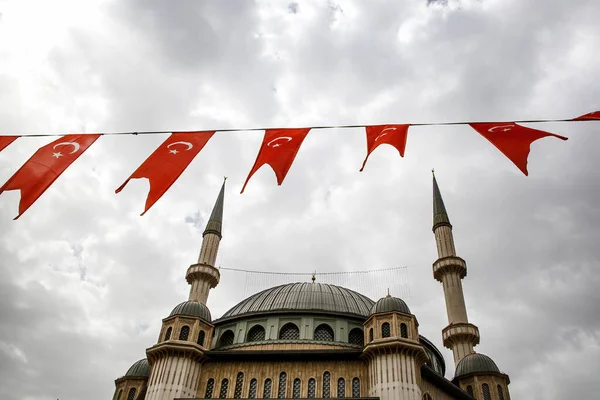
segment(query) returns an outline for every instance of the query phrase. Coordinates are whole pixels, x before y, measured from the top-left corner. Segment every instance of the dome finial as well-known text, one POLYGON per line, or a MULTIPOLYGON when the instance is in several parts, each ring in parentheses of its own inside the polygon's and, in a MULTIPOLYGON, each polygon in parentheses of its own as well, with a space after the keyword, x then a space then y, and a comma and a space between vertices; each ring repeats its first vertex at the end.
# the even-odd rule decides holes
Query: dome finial
POLYGON ((311 279, 313 283, 316 281, 316 272, 313 272, 312 277, 311 279))
POLYGON ((391 298, 389 286, 387 289, 387 296, 385 296, 389 298, 390 296, 391 298))

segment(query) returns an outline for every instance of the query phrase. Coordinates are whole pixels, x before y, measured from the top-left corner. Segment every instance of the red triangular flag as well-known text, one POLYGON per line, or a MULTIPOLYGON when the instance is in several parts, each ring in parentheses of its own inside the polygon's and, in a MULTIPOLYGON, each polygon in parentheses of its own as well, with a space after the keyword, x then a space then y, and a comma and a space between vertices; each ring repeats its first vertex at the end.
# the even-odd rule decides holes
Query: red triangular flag
POLYGON ((367 140, 367 155, 360 170, 362 172, 371 153, 381 144, 387 144, 391 145, 397 149, 401 157, 403 157, 406 145, 407 136, 409 125, 407 124, 403 124, 399 125, 389 125, 367 126, 365 127, 367 140))
POLYGON ((276 174, 278 185, 281 185, 303 141, 311 128, 303 128, 301 129, 274 129, 266 130, 264 138, 256 160, 242 188, 241 192, 242 194, 249 180, 258 169, 265 164, 270 165, 276 174))
POLYGON ((140 215, 144 215, 149 209, 171 186, 183 172, 195 157, 202 149, 215 132, 213 131, 203 132, 181 132, 171 134, 133 173, 114 193, 119 193, 131 179, 142 178, 148 178, 150 185, 150 189, 146 200, 144 212, 140 215))
POLYGON ((473 123, 469 125, 487 139, 517 166, 526 176, 528 175, 527 166, 527 160, 530 150, 530 146, 532 142, 538 139, 549 136, 553 136, 566 141, 568 138, 563 136, 522 126, 515 123, 508 123, 473 123))
POLYGON ((83 135, 66 135, 38 149, 33 155, 0 189, 0 194, 6 190, 21 190, 21 197, 19 205, 19 214, 15 219, 19 218, 78 157, 102 135, 98 134, 85 134, 83 135))
POLYGON ((1 151, 17 139, 20 136, 0 136, 0 151, 1 151))
POLYGON ((600 120, 600 111, 595 111, 583 115, 573 119, 571 120, 575 121, 579 121, 600 120))

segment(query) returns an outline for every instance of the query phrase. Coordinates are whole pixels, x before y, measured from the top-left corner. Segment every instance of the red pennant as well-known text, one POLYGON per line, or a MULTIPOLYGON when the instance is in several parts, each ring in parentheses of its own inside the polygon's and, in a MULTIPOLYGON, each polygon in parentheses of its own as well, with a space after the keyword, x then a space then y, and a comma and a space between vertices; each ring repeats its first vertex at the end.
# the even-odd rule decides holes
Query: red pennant
POLYGON ((530 146, 532 142, 538 139, 549 136, 553 136, 566 141, 568 138, 563 136, 522 126, 515 123, 505 123, 473 123, 469 125, 488 140, 517 166, 526 176, 528 175, 527 166, 527 160, 530 150, 530 146))
POLYGON ((595 111, 587 114, 585 114, 576 118, 572 119, 574 121, 583 121, 596 120, 600 120, 600 111, 595 111))
POLYGON ((173 184, 202 149, 215 132, 213 131, 204 131, 202 132, 183 132, 171 134, 134 172, 114 193, 119 193, 131 179, 142 178, 147 178, 150 183, 150 189, 146 200, 144 212, 141 215, 145 214, 173 184))
POLYGON ((302 129, 274 129, 266 130, 264 138, 256 160, 242 188, 241 192, 242 194, 249 180, 258 169, 265 164, 269 164, 276 174, 278 185, 281 185, 303 141, 311 128, 304 128, 302 129))
POLYGON ((33 155, 0 189, 0 194, 6 190, 21 190, 21 197, 19 205, 19 214, 15 219, 19 218, 50 186, 75 160, 101 136, 100 134, 86 134, 82 135, 66 135, 38 149, 33 155))
POLYGON ((17 139, 20 136, 0 136, 0 151, 1 151, 17 139))
POLYGON ((391 145, 397 149, 401 157, 404 157, 404 152, 405 150, 409 125, 407 124, 400 125, 388 125, 366 126, 367 148, 367 155, 360 170, 362 172, 371 153, 381 144, 387 144, 391 145))

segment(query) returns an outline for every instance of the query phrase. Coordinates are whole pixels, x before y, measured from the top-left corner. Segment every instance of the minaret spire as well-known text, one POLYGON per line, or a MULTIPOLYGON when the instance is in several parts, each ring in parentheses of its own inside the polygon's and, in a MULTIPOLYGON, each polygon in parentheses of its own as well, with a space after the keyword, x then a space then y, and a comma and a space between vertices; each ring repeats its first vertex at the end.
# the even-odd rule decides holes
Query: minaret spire
POLYGON ((454 355, 455 367, 463 357, 474 352, 473 347, 479 343, 479 332, 477 327, 468 321, 462 286, 462 280, 466 275, 467 270, 465 261, 456 255, 452 227, 434 174, 433 176, 433 231, 435 236, 438 255, 438 259, 433 265, 434 278, 443 284, 446 305, 449 325, 442 330, 444 346, 452 350, 454 355))
POLYGON ((191 285, 189 299, 195 301, 206 304, 207 299, 210 289, 216 287, 220 279, 220 273, 215 264, 222 233, 225 183, 227 178, 225 177, 218 196, 204 231, 201 248, 197 263, 190 266, 186 274, 186 280, 191 285))

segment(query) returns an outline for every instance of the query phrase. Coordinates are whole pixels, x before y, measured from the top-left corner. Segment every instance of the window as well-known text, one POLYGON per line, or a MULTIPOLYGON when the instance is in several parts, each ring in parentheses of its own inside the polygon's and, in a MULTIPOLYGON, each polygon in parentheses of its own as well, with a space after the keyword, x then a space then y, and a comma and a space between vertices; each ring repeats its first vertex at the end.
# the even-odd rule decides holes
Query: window
POLYGON ((266 399, 271 397, 271 393, 272 381, 270 378, 267 378, 264 383, 263 399, 264 398, 266 399))
POLYGON ((329 372, 325 372, 323 375, 323 393, 322 397, 325 398, 330 398, 330 374, 329 372))
POLYGON ((333 330, 329 325, 325 324, 321 324, 315 329, 314 334, 314 340, 321 341, 333 342, 334 340, 334 334, 333 330))
POLYGON ((299 330, 297 326, 295 324, 291 323, 286 323, 281 329, 279 335, 279 339, 286 340, 298 340, 299 338, 299 330))
POLYGON ((369 333, 369 342, 373 341, 374 337, 373 330, 373 328, 370 328, 369 333))
POLYGON ((383 323, 381 327, 382 337, 385 338, 390 337, 390 324, 386 322, 384 323, 383 323))
POLYGON ((349 343, 357 345, 364 346, 364 334, 361 328, 355 328, 350 331, 349 336, 349 343))
POLYGON ((135 398, 136 393, 136 389, 135 388, 131 388, 128 394, 127 400, 134 400, 135 398))
POLYGON ((314 378, 310 378, 308 382, 308 396, 306 396, 310 399, 314 399, 316 395, 316 381, 314 378))
POLYGON ((233 344, 234 340, 234 335, 233 331, 229 330, 226 330, 221 336, 219 342, 219 347, 229 346, 233 344))
POLYGON ((197 344, 201 346, 204 346, 205 335, 205 331, 201 330, 198 335, 197 344))
POLYGON ((468 385, 466 388, 467 393, 472 396, 473 396, 473 389, 471 385, 468 385))
POLYGON ((222 380, 221 385, 219 397, 221 399, 227 398, 228 386, 228 379, 226 378, 222 380))
POLYGON ((121 400, 121 398, 123 390, 121 389, 118 393, 117 400, 121 400))
POLYGON ((425 400, 432 400, 431 395, 430 397, 429 393, 426 393, 424 394, 422 399, 425 400))
POLYGON ((242 372, 238 372, 236 379, 236 382, 234 392, 234 399, 240 399, 242 394, 242 390, 244 375, 242 372))
POLYGON ((265 340, 265 329, 260 325, 254 325, 249 331, 247 337, 247 341, 250 342, 262 341, 265 340))
POLYGON ((500 386, 502 385, 497 385, 498 399, 500 400, 504 400, 504 396, 502 387, 500 386))
POLYGON ((169 327, 166 332, 165 335, 165 339, 164 339, 165 341, 170 340, 172 331, 172 327, 169 327))
POLYGON ((340 398, 344 398, 345 396, 345 382, 344 378, 339 378, 338 380, 337 393, 337 397, 340 398))
POLYGON ((354 377, 352 381, 352 397, 356 398, 359 397, 360 397, 360 381, 358 377, 354 377))
POLYGON ((186 341, 188 339, 190 330, 189 326, 186 325, 182 327, 180 331, 179 340, 182 340, 186 341))
POLYGON ((214 379, 210 378, 207 382, 205 394, 205 399, 212 399, 213 392, 214 386, 214 379))
POLYGON ((300 398, 301 386, 301 380, 297 378, 295 378, 293 384, 293 391, 292 398, 296 398, 294 399, 300 398))
POLYGON ((401 323, 400 325, 400 329, 401 337, 404 338, 408 338, 408 328, 406 324, 405 323, 401 323))
POLYGON ((279 377, 278 394, 278 399, 282 399, 286 398, 286 385, 287 375, 285 372, 281 372, 279 377))
POLYGON ((484 400, 491 400, 491 394, 490 392, 489 385, 485 383, 483 385, 482 383, 482 388, 483 396, 484 400))
POLYGON ((255 399, 257 394, 257 380, 255 379, 250 380, 249 391, 248 398, 251 399, 255 399))

